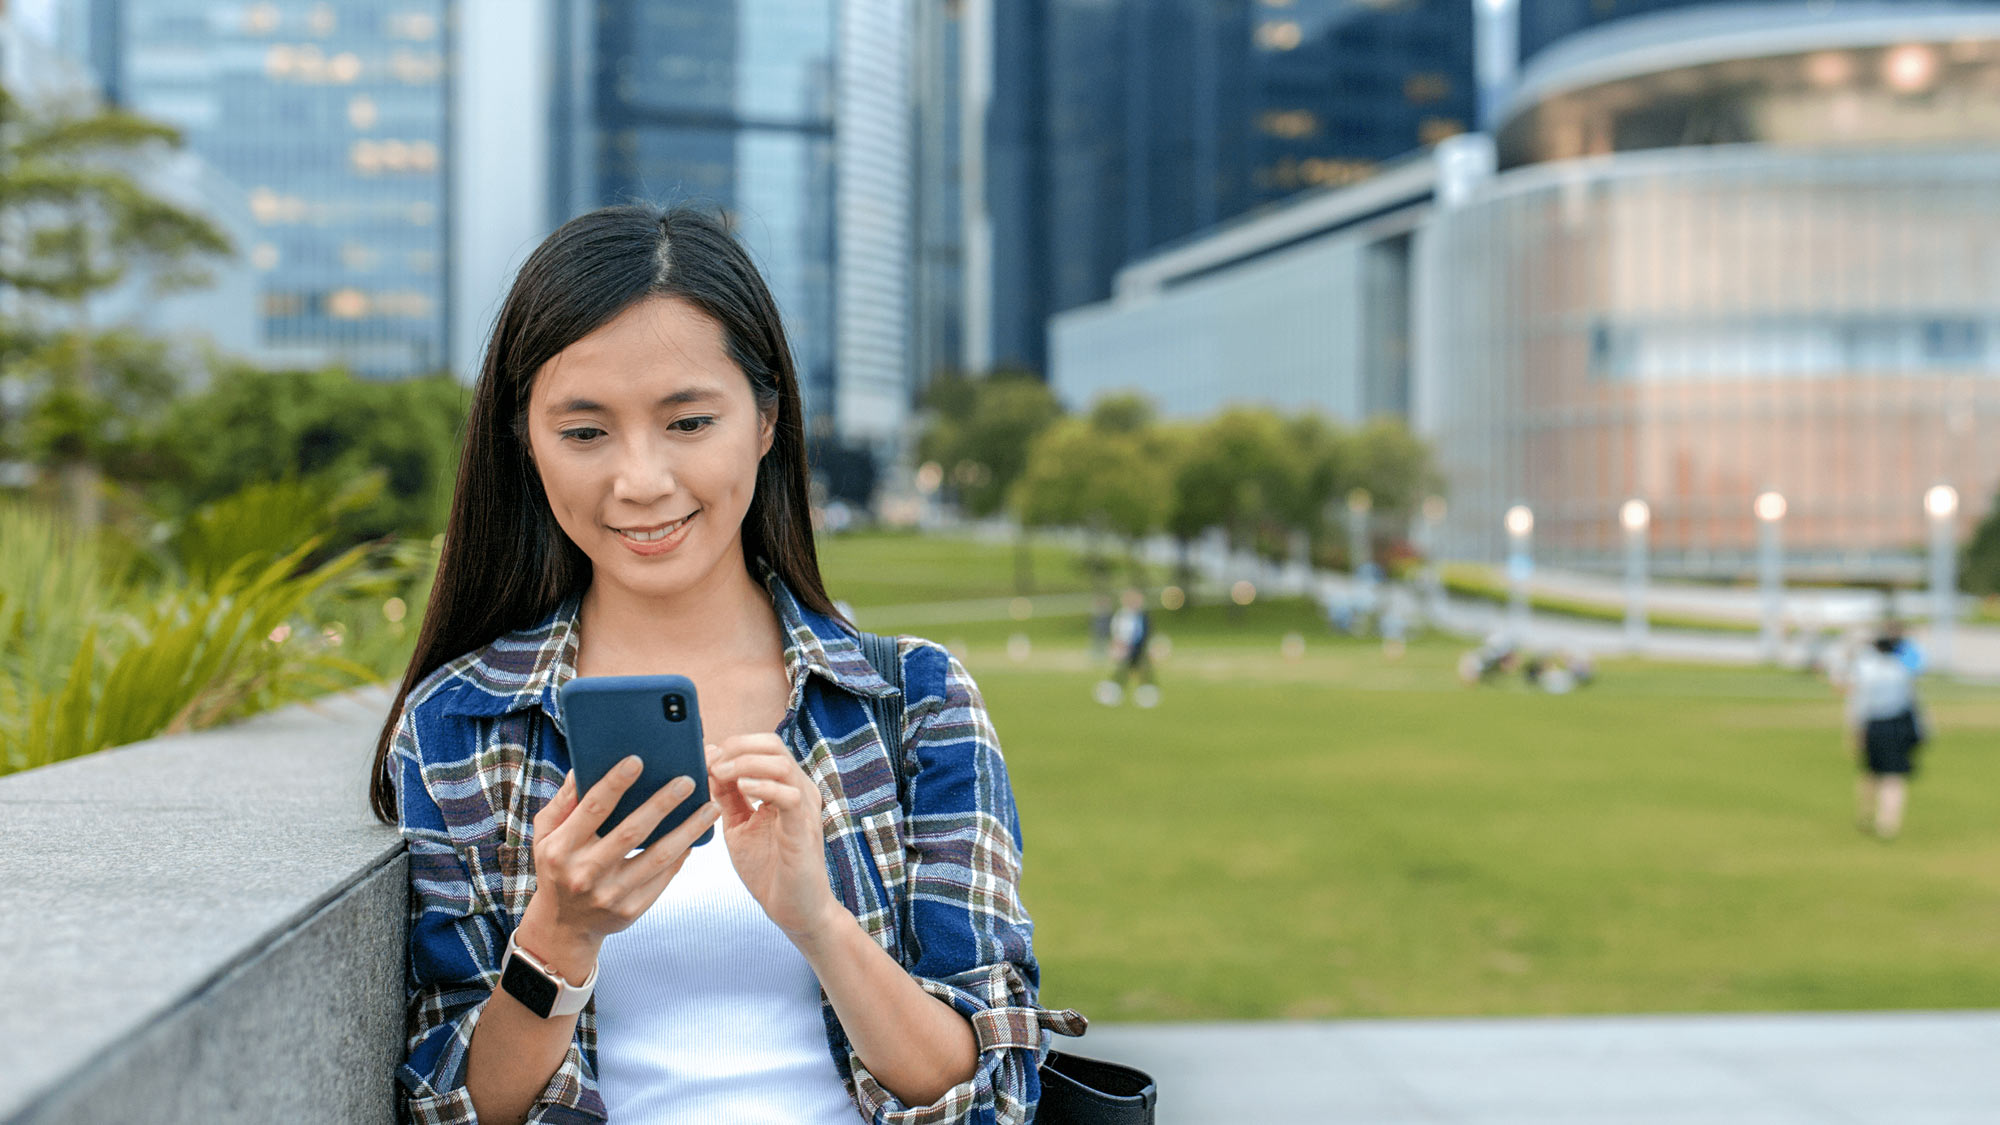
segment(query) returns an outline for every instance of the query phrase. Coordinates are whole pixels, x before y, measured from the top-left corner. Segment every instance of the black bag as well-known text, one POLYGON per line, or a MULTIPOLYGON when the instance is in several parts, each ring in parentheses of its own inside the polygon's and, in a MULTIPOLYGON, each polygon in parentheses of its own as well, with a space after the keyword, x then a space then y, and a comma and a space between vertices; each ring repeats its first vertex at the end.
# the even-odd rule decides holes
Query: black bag
MULTIPOLYGON (((1141 1070, 1115 1063, 1051 1050, 1046 1054, 1039 1071, 1042 1093, 1034 1119, 1037 1125, 1153 1125, 1157 1091, 1153 1079, 1141 1070)), ((864 632, 857 635, 864 658, 897 691, 893 697, 871 701, 871 710, 883 737, 901 797, 904 779, 901 768, 901 734, 903 718, 902 669, 894 638, 864 632)))

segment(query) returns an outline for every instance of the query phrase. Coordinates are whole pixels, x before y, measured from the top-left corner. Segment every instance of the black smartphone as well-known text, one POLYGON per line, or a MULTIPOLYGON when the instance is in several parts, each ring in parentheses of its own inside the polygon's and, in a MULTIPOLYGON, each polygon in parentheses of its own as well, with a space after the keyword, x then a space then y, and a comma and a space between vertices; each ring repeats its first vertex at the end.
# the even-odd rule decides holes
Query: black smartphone
MULTIPOLYGON (((705 749, 694 683, 678 674, 575 678, 566 683, 559 693, 569 751, 579 796, 585 795, 622 759, 636 754, 643 762, 643 771, 598 829, 599 836, 606 835, 651 796, 678 776, 688 776, 696 782, 693 794, 668 814, 640 847, 648 846, 675 828, 709 801, 705 749)), ((694 844, 706 844, 715 832, 712 825, 694 844)))

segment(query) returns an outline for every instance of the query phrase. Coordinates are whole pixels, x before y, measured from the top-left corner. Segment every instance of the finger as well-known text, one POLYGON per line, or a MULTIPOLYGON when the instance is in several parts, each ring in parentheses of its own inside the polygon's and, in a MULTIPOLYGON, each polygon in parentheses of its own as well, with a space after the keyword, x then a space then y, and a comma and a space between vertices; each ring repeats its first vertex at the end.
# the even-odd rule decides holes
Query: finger
POLYGON ((636 889, 651 885, 657 878, 664 887, 660 874, 668 868, 677 869, 696 839, 716 822, 721 810, 715 801, 710 801, 696 810, 681 824, 650 846, 640 855, 626 862, 619 875, 621 882, 627 880, 636 889))
POLYGON ((566 837, 587 841, 595 833, 642 771, 642 761, 634 754, 625 758, 617 764, 582 797, 575 813, 563 822, 559 829, 566 837))
POLYGON ((797 810, 803 804, 804 796, 796 786, 760 778, 746 778, 738 782, 738 788, 747 797, 774 806, 782 812, 797 810))
POLYGON ((711 767, 711 775, 729 781, 750 777, 758 777, 790 783, 804 783, 805 774, 787 752, 780 754, 748 754, 739 756, 711 767))
POLYGON ((682 804, 695 791, 695 783, 690 777, 682 776, 673 779, 636 808, 595 846, 610 851, 612 855, 622 856, 641 845, 670 812, 682 804))
POLYGON ((733 736, 710 748, 710 766, 746 756, 771 755, 790 759, 791 755, 788 747, 777 735, 769 733, 733 736))
MULTIPOLYGON (((732 825, 740 823, 755 812, 747 798, 740 793, 734 780, 724 778, 713 763, 710 768, 710 790, 712 798, 719 803, 727 822, 732 825)), ((716 751, 716 747, 710 746, 710 752, 716 751)))
POLYGON ((565 775, 564 783, 533 819, 537 833, 552 830, 563 822, 576 807, 575 776, 573 770, 565 775))

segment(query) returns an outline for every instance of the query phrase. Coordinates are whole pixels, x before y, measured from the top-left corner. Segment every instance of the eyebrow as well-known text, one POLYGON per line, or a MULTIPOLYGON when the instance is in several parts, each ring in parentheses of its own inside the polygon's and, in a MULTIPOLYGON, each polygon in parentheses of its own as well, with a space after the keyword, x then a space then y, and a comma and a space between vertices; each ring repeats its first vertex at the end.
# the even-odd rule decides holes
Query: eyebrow
MULTIPOLYGON (((699 387, 681 390, 662 397, 654 406, 659 407, 670 407, 698 403, 712 402, 723 398, 721 392, 712 388, 699 387)), ((594 400, 578 396, 558 403, 551 404, 546 413, 557 414, 583 412, 608 413, 608 408, 594 400)))

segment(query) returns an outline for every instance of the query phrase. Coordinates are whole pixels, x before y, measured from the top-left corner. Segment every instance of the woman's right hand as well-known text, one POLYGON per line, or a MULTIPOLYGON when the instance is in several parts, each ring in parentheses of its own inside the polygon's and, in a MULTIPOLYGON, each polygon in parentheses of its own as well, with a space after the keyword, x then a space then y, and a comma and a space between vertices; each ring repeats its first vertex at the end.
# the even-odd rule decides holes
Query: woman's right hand
POLYGON ((628 927, 649 909, 684 863, 690 846, 720 815, 713 800, 638 855, 630 855, 666 816, 692 794, 695 782, 684 776, 671 781, 607 834, 599 836, 596 831, 642 771, 637 756, 624 759, 579 800, 574 772, 533 820, 532 852, 537 885, 516 935, 516 943, 575 984, 587 979, 604 938, 628 927))

